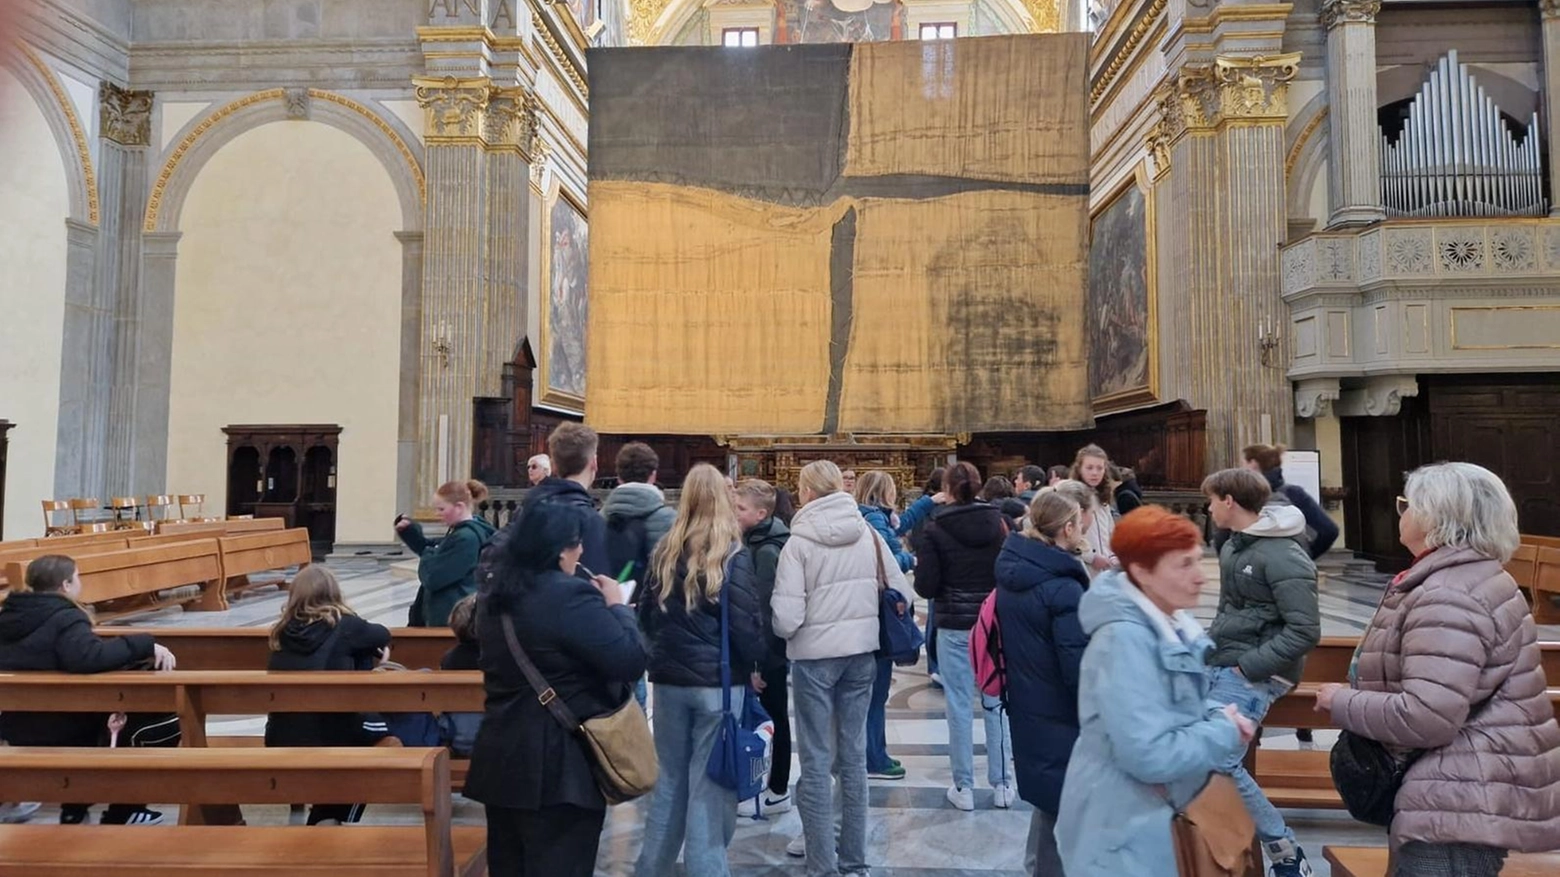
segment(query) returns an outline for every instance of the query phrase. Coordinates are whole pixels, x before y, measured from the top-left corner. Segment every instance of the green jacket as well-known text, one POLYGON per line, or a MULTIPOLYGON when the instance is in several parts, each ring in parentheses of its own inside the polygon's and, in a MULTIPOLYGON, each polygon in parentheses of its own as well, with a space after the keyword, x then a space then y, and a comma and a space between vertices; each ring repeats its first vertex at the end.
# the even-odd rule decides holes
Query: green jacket
POLYGON ((1250 681, 1262 681, 1276 675, 1298 684, 1305 657, 1320 642, 1320 624, 1315 566, 1297 538, 1304 532, 1304 517, 1292 507, 1276 508, 1265 508, 1257 524, 1230 537, 1220 551, 1220 591, 1218 612, 1208 633, 1216 645, 1207 662, 1213 666, 1236 666, 1250 681))
POLYGON ((771 515, 744 534, 744 543, 753 555, 763 628, 768 640, 768 664, 773 667, 786 666, 785 641, 773 633, 771 606, 780 554, 791 534, 784 522, 771 515))
POLYGON ((427 540, 421 526, 415 523, 399 534, 403 542, 420 557, 418 572, 420 586, 416 600, 421 605, 423 622, 430 627, 447 627, 452 609, 463 598, 477 591, 476 572, 480 553, 494 534, 495 528, 485 520, 476 517, 452 527, 441 539, 427 540))

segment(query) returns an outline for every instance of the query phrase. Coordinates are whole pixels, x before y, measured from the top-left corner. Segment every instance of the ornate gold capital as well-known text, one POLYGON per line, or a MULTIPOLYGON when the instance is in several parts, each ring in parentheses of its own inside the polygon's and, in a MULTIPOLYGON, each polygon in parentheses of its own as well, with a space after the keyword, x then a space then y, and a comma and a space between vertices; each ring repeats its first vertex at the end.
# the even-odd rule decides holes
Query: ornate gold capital
MULTIPOLYGON (((1374 24, 1381 8, 1381 0, 1323 0, 1320 19, 1324 27, 1330 30, 1344 23, 1361 23, 1374 24)), ((1542 4, 1553 0, 1541 0, 1542 4)))
POLYGON ((462 79, 451 76, 442 78, 415 78, 414 82, 416 99, 425 112, 427 141, 431 144, 455 144, 478 145, 488 148, 510 147, 530 157, 536 136, 538 103, 533 91, 523 86, 496 86, 487 78, 462 79))
POLYGON ((1220 85, 1221 114, 1226 119, 1269 119, 1288 120, 1287 94, 1288 84, 1298 74, 1301 57, 1300 53, 1265 57, 1237 58, 1219 57, 1214 64, 1215 77, 1220 85))
POLYGON ((654 26, 660 16, 670 4, 671 0, 628 0, 628 14, 627 29, 630 45, 654 45, 654 26))
POLYGON ((150 141, 150 121, 153 105, 153 93, 149 91, 126 90, 106 81, 100 84, 99 94, 100 114, 100 128, 102 136, 119 144, 129 146, 148 146, 150 141))
POLYGON ((1145 138, 1145 143, 1153 163, 1153 179, 1158 180, 1171 170, 1171 147, 1185 132, 1187 127, 1182 96, 1176 82, 1166 82, 1155 91, 1155 102, 1158 117, 1145 138))
POLYGON ((1543 20, 1551 20, 1560 19, 1560 0, 1539 0, 1539 6, 1543 20))

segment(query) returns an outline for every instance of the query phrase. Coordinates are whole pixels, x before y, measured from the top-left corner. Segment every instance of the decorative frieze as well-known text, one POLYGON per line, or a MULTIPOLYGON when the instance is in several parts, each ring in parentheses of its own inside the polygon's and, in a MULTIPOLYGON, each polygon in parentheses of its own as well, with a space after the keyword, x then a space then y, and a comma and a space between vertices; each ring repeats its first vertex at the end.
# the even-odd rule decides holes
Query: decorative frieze
POLYGON ((106 81, 99 84, 100 128, 103 137, 125 146, 145 147, 150 144, 150 123, 153 105, 153 93, 149 91, 127 90, 106 81))
POLYGON ((1353 23, 1374 24, 1382 5, 1381 0, 1324 0, 1320 14, 1320 20, 1324 27, 1329 30, 1344 24, 1353 23))

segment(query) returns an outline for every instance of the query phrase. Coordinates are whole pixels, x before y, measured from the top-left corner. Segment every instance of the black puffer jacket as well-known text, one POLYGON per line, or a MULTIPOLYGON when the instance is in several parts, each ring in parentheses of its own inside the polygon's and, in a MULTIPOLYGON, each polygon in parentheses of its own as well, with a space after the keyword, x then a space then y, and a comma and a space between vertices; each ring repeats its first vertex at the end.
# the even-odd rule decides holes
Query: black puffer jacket
MULTIPOLYGON (((368 671, 374 668, 379 650, 390 644, 390 629, 347 614, 333 626, 323 621, 308 623, 290 622, 280 637, 281 650, 270 653, 267 670, 301 671, 305 670, 368 671)), ((370 745, 388 733, 382 717, 371 713, 273 713, 268 718, 265 735, 266 746, 345 746, 370 745)))
POLYGON ((609 569, 610 564, 606 548, 606 526, 604 518, 597 512, 594 499, 586 488, 574 481, 555 477, 548 477, 527 491, 520 508, 503 530, 497 532, 486 543, 476 575, 478 590, 482 589, 484 581, 502 564, 505 547, 518 529, 519 523, 526 514, 550 504, 574 506, 588 513, 583 524, 581 565, 596 574, 613 575, 618 571, 609 569))
POLYGON ((768 650, 767 667, 786 667, 786 641, 773 634, 771 603, 780 554, 791 535, 787 525, 772 515, 749 530, 744 535, 744 543, 753 556, 762 629, 766 633, 768 650))
MULTIPOLYGON (((0 606, 0 670, 94 673, 128 669, 153 657, 154 638, 147 634, 131 634, 109 638, 95 636, 88 613, 62 593, 17 592, 10 594, 0 606)), ((105 731, 105 714, 18 712, 9 710, 0 715, 0 739, 17 746, 95 746, 105 731)))
MULTIPOLYGON (((686 687, 720 687, 721 659, 721 605, 698 600, 690 611, 679 595, 663 604, 659 594, 660 584, 652 571, 638 609, 641 627, 650 645, 649 677, 652 683, 686 687)), ((767 651, 754 567, 751 553, 743 547, 726 564, 729 576, 724 591, 729 601, 732 684, 741 684, 748 668, 766 661, 767 651)), ((680 560, 677 574, 681 579, 686 569, 680 560)))
POLYGON ((976 623, 982 601, 995 588, 995 562, 1009 531, 1007 520, 997 506, 976 502, 946 507, 934 515, 922 535, 915 576, 915 590, 920 596, 934 600, 937 626, 951 630, 971 630, 976 623))

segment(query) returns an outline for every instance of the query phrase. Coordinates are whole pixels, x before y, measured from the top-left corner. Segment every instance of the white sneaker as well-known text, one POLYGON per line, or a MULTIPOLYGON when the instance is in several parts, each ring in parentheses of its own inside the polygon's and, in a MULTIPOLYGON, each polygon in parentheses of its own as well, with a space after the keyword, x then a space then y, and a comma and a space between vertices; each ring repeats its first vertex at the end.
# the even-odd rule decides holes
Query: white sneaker
POLYGON ((755 818, 761 813, 767 815, 784 813, 792 809, 792 796, 788 793, 777 796, 770 792, 761 793, 762 807, 758 807, 759 798, 750 799, 740 802, 738 806, 738 816, 746 818, 755 818))
POLYGON ((788 844, 785 851, 787 855, 796 858, 805 858, 806 854, 805 838, 805 834, 799 834, 792 840, 788 844))
POLYGON ((968 812, 974 810, 974 800, 973 789, 953 786, 947 790, 946 796, 948 801, 959 810, 968 812))
POLYGON ((943 681, 941 675, 935 671, 929 674, 930 683, 938 688, 943 688, 943 681))
POLYGON ((19 824, 27 821, 41 808, 41 804, 37 802, 21 802, 0 804, 0 824, 19 824))
POLYGON ((994 787, 994 806, 1001 809, 1006 809, 1011 808, 1014 803, 1019 798, 1015 788, 1009 784, 1004 784, 994 787))

